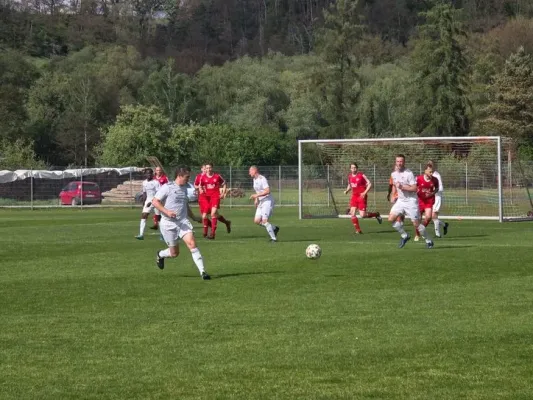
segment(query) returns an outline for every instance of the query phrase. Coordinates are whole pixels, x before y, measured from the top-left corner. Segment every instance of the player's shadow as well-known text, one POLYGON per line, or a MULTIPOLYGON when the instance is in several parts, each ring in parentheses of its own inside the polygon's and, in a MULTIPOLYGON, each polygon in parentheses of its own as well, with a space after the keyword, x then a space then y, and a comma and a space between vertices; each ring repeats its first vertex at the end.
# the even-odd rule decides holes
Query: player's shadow
POLYGON ((475 234, 471 235, 455 235, 450 237, 450 239, 456 240, 460 240, 464 238, 474 238, 483 237, 487 237, 490 235, 482 234, 475 234))
POLYGON ((433 251, 443 249, 452 249, 457 248, 459 249, 475 247, 471 245, 449 245, 443 244, 445 245, 438 244, 432 249, 430 250, 433 251))
POLYGON ((281 274, 285 272, 283 271, 258 271, 254 272, 243 272, 239 273, 217 274, 213 274, 211 275, 212 279, 218 279, 233 278, 242 276, 255 275, 264 275, 277 274, 281 274))

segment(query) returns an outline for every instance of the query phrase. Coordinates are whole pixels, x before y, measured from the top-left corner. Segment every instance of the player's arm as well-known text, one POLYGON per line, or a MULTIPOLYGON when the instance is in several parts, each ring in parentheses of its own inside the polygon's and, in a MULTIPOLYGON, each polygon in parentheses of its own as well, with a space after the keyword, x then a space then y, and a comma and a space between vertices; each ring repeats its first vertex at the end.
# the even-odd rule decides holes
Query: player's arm
POLYGON ((391 199, 391 195, 393 191, 393 189, 395 189, 394 185, 390 182, 389 181, 387 196, 387 201, 390 201, 391 199))
POLYGON ((347 187, 344 192, 346 194, 350 191, 351 187, 350 183, 348 181, 347 187))
POLYGON ((263 190, 257 193, 250 196, 250 199, 254 199, 254 200, 259 198, 260 197, 265 196, 270 194, 270 187, 268 186, 266 186, 263 190))
POLYGON ((168 194, 168 187, 169 186, 165 185, 160 188, 152 199, 152 205, 158 210, 165 215, 170 218, 174 218, 176 217, 176 213, 172 211, 165 208, 162 202, 165 200, 168 194))
POLYGON ((370 189, 371 189, 372 185, 372 184, 368 178, 363 174, 363 176, 367 183, 366 188, 366 189, 361 195, 362 197, 366 196, 370 189))
POLYGON ((221 177, 220 194, 222 198, 225 198, 227 193, 227 188, 226 181, 222 178, 221 177))
POLYGON ((415 177, 412 174, 410 178, 408 178, 408 182, 412 182, 410 183, 402 184, 401 182, 397 182, 396 185, 397 189, 404 191, 411 192, 417 192, 418 188, 415 177))
POLYGON ((188 203, 187 206, 187 214, 190 219, 196 222, 202 222, 202 219, 200 217, 196 217, 193 212, 188 203))

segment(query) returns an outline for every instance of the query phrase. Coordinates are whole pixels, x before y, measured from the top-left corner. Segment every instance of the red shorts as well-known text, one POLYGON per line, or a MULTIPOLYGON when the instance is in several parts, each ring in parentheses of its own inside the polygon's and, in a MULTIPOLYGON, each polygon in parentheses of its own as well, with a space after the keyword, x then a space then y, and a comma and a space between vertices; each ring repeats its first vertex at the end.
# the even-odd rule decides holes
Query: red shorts
POLYGON ((360 211, 366 211, 367 205, 367 196, 363 197, 362 199, 360 195, 354 195, 351 197, 350 204, 350 208, 354 207, 358 209, 360 211))
POLYGON ((420 199, 418 200, 419 204, 419 209, 422 214, 426 209, 432 209, 435 202, 435 198, 433 197, 431 198, 421 200, 423 199, 420 199))
POLYGON ((200 194, 198 198, 199 207, 201 215, 202 214, 208 213, 211 211, 210 208, 209 203, 205 195, 206 194, 200 194))
POLYGON ((210 196, 206 195, 205 198, 205 203, 208 211, 206 212, 210 212, 212 208, 216 208, 219 209, 220 207, 220 195, 212 195, 210 196))

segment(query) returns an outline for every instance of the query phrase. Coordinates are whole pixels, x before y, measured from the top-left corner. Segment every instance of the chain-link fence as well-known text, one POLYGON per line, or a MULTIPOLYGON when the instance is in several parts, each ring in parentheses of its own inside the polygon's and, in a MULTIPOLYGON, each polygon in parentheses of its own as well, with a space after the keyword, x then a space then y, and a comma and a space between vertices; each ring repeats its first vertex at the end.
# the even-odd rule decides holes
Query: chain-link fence
MULTIPOLYGON (((13 172, 0 171, 0 207, 60 207, 64 206, 91 207, 137 207, 139 195, 142 189, 143 168, 120 168, 88 169, 80 168, 55 171, 43 171, 21 170, 13 172)), ((497 210, 497 169, 494 163, 483 168, 483 173, 463 162, 462 167, 447 168, 445 164, 440 168, 450 205, 454 203, 469 205, 490 203, 497 210)), ((312 204, 316 207, 330 207, 333 200, 343 207, 349 198, 341 192, 346 188, 348 171, 338 171, 326 165, 305 165, 302 173, 303 205, 312 204)), ((259 167, 260 171, 268 180, 277 206, 298 206, 299 201, 298 180, 298 166, 271 166, 259 167)), ((530 208, 528 188, 532 183, 530 175, 533 170, 533 163, 524 163, 519 170, 504 163, 502 170, 504 203, 506 207, 518 205, 522 209, 530 208)), ((252 201, 248 199, 253 192, 252 181, 248 173, 248 167, 221 166, 214 170, 223 176, 230 190, 228 196, 223 202, 223 207, 252 206, 252 201)), ((385 210, 389 207, 386 198, 390 169, 381 165, 371 164, 360 166, 374 186, 369 194, 369 205, 385 210)), ((423 164, 409 165, 415 174, 423 171, 423 164)), ((199 171, 199 167, 193 167, 191 182, 199 171)), ((173 177, 172 169, 168 167, 169 175, 173 177)))
MULTIPOLYGON (((115 168, 89 169, 80 168, 49 171, 20 170, 12 172, 6 171, 0 172, 0 207, 59 207, 63 206, 92 207, 118 206, 133 207, 137 205, 142 186, 144 168, 115 168)), ((296 206, 298 202, 298 166, 270 166, 259 167, 260 171, 269 181, 272 193, 278 206, 296 206)), ((215 172, 221 174, 226 181, 230 191, 228 196, 223 202, 223 207, 254 205, 249 198, 253 192, 252 181, 248 173, 248 167, 238 167, 223 166, 215 168, 215 172)), ((200 171, 200 167, 192 167, 191 182, 200 171)), ((170 177, 175 177, 172 168, 167 168, 170 177)))

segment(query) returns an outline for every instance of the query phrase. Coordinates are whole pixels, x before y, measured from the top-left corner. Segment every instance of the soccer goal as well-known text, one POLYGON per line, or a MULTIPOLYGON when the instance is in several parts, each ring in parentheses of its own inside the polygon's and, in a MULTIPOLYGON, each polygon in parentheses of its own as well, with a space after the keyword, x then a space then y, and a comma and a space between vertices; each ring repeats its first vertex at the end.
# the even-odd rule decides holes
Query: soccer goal
POLYGON ((416 175, 422 174, 428 160, 434 161, 437 171, 441 174, 444 187, 443 206, 440 211, 443 218, 500 220, 532 220, 529 214, 533 208, 529 189, 532 179, 524 173, 532 168, 525 168, 515 157, 511 141, 498 136, 490 137, 439 137, 317 140, 300 140, 298 144, 299 168, 299 218, 341 217, 345 216, 351 194, 345 195, 350 163, 356 162, 359 168, 369 179, 373 185, 368 195, 368 209, 387 215, 391 206, 387 198, 389 180, 397 154, 405 154, 407 167, 416 175))

